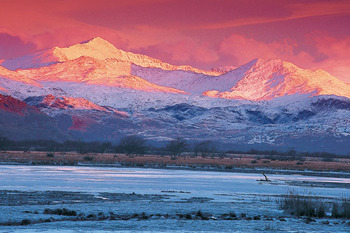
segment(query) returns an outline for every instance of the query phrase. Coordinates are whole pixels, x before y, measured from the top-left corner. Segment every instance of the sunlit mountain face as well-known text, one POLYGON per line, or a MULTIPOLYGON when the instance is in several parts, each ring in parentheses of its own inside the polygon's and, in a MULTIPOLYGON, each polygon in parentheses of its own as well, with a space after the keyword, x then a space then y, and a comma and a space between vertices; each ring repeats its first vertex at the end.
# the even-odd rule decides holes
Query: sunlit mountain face
POLYGON ((334 77, 325 71, 302 69, 289 62, 277 59, 270 60, 256 59, 242 66, 212 69, 208 71, 188 66, 176 66, 151 57, 121 50, 100 37, 65 48, 56 47, 37 53, 16 58, 2 60, 0 66, 1 119, 2 135, 18 140, 11 131, 23 131, 21 139, 47 137, 54 127, 58 133, 51 137, 58 140, 73 139, 116 141, 125 135, 138 134, 153 142, 160 143, 179 136, 191 141, 212 140, 219 141, 223 146, 234 145, 244 148, 255 146, 289 148, 294 147, 301 150, 347 153, 345 146, 350 137, 350 85, 334 77), (10 130, 6 120, 13 116, 16 121, 27 122, 22 118, 28 116, 43 121, 43 127, 34 129, 43 133, 31 134, 32 127, 30 121, 18 128, 12 125, 10 130))
POLYGON ((12 80, 40 87, 42 82, 62 82, 81 83, 124 88, 155 92, 190 94, 200 94, 212 97, 231 99, 264 100, 269 100, 276 97, 300 94, 350 96, 349 85, 339 80, 322 70, 304 70, 288 62, 280 60, 270 60, 256 59, 238 68, 229 71, 225 73, 221 71, 206 71, 187 66, 175 66, 147 56, 128 52, 118 49, 108 42, 100 38, 95 38, 90 41, 64 48, 57 47, 35 54, 8 60, 4 60, 0 71, 2 76, 12 80))

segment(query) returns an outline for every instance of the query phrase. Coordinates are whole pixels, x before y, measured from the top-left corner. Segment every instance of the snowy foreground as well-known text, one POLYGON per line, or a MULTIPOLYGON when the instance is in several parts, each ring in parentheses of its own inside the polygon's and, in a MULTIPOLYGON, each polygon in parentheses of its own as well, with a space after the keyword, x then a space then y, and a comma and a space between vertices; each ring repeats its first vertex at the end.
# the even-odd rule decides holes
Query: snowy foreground
POLYGON ((276 200, 291 190, 304 194, 310 194, 324 200, 335 200, 349 196, 350 179, 349 174, 335 175, 338 177, 324 177, 293 175, 268 175, 272 182, 256 181, 263 178, 262 174, 172 170, 128 168, 42 166, 21 166, 1 165, 0 170, 0 232, 134 232, 138 231, 149 232, 304 232, 350 232, 349 220, 339 219, 314 219, 310 221, 304 218, 296 218, 280 210, 276 200), (45 209, 52 209, 65 208, 76 212, 76 216, 60 215, 53 213, 44 213, 45 209))

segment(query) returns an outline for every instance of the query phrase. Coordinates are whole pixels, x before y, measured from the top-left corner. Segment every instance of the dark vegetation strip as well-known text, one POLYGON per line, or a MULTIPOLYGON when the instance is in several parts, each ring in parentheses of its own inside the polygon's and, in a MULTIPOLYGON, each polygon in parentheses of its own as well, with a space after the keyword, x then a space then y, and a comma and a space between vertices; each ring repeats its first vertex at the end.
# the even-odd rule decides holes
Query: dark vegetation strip
POLYGON ((300 217, 301 216, 322 218, 326 217, 335 218, 339 218, 350 219, 350 198, 344 198, 340 201, 336 201, 328 202, 319 198, 308 195, 302 195, 291 191, 284 197, 278 200, 280 208, 284 210, 290 214, 300 217))
POLYGON ((252 149, 248 151, 228 150, 224 151, 217 148, 217 142, 208 140, 195 143, 191 143, 181 138, 169 141, 164 147, 156 147, 148 144, 146 140, 139 136, 127 136, 122 138, 118 144, 113 144, 110 142, 87 142, 70 140, 62 142, 58 142, 51 140, 32 140, 14 141, 4 137, 0 137, 0 150, 23 151, 48 151, 47 157, 53 157, 55 152, 77 152, 82 154, 89 153, 123 153, 127 155, 141 155, 145 154, 162 155, 170 155, 175 158, 184 153, 191 153, 197 156, 206 157, 216 156, 217 157, 224 157, 228 154, 242 154, 263 155, 268 156, 272 159, 282 160, 283 158, 286 160, 298 160, 304 157, 317 157, 322 158, 326 161, 332 161, 336 158, 349 158, 350 155, 342 155, 324 152, 298 152, 292 149, 288 151, 264 150, 260 150, 252 149))
MULTIPOLYGON (((112 212, 106 213, 100 212, 96 214, 94 213, 85 214, 81 213, 78 214, 75 210, 64 209, 50 209, 46 208, 42 214, 53 215, 68 216, 61 218, 55 218, 51 216, 49 218, 32 220, 26 218, 20 221, 14 222, 1 222, 0 226, 14 226, 34 224, 51 222, 70 221, 102 221, 107 220, 112 221, 145 220, 159 219, 168 220, 226 220, 236 220, 257 221, 261 220, 268 221, 272 221, 287 222, 284 216, 277 217, 265 216, 259 215, 249 216, 245 213, 237 214, 233 212, 215 215, 198 210, 197 212, 182 213, 172 214, 147 214, 144 212, 140 213, 128 214, 124 214, 120 215, 112 212)), ((303 220, 307 223, 309 223, 316 220, 308 218, 303 220)), ((342 221, 341 223, 346 224, 350 226, 350 222, 342 221)), ((329 224, 329 221, 322 221, 321 224, 329 224)), ((33 213, 38 214, 38 212, 36 211, 33 213)))

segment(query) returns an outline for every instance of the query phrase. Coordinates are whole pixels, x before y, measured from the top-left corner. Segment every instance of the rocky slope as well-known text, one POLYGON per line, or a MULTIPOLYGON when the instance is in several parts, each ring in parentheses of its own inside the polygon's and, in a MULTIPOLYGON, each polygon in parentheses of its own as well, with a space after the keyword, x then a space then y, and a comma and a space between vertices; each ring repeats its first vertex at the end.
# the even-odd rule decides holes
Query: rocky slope
MULTIPOLYGON (((116 141, 124 135, 139 134, 150 140, 159 142, 182 136, 189 140, 215 140, 228 144, 253 146, 266 145, 273 147, 288 148, 301 146, 300 150, 321 150, 348 153, 346 146, 350 136, 350 111, 349 107, 350 85, 339 80, 322 70, 306 70, 281 60, 267 60, 257 59, 235 69, 215 69, 211 71, 204 71, 188 66, 174 66, 144 55, 121 51, 99 37, 89 41, 66 48, 54 48, 35 54, 9 60, 3 60, 0 65, 0 93, 8 95, 0 106, 2 113, 2 135, 14 138, 14 132, 44 131, 44 135, 57 133, 59 139, 71 138, 87 140, 105 140, 116 141), (38 117, 50 128, 40 127, 34 129, 33 125, 36 121, 24 123, 23 117, 29 114, 38 117), (13 126, 7 126, 5 120, 15 114, 13 126), (12 95, 11 103, 15 103, 12 108, 8 102, 12 95)), ((25 133, 28 138, 35 138, 38 134, 25 133)))

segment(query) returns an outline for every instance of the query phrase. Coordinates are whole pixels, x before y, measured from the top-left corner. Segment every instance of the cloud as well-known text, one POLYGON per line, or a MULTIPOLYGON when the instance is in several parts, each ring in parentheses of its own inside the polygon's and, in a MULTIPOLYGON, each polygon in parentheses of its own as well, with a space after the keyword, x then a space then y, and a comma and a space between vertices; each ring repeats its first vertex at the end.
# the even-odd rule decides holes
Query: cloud
POLYGON ((166 62, 178 65, 189 64, 193 66, 204 66, 218 60, 218 55, 212 43, 208 41, 202 41, 192 37, 184 35, 181 31, 174 29, 163 29, 146 25, 139 25, 134 27, 122 30, 118 32, 121 37, 125 39, 128 43, 126 50, 144 54, 160 59, 166 62))
POLYGON ((298 61, 312 60, 311 56, 303 51, 297 52, 298 44, 294 41, 290 39, 286 39, 281 41, 276 41, 268 43, 256 40, 257 39, 247 37, 237 34, 233 34, 223 40, 220 46, 220 53, 228 55, 231 57, 233 63, 235 63, 231 65, 241 65, 250 61, 256 58, 269 59, 280 59, 287 60, 293 62, 298 61))
POLYGON ((6 33, 0 33, 0 59, 7 59, 25 55, 26 54, 31 53, 37 50, 37 47, 32 43, 23 41, 20 37, 21 36, 16 36, 6 33))
POLYGON ((316 31, 306 35, 308 43, 314 47, 316 51, 317 56, 323 57, 324 59, 314 62, 313 68, 320 68, 324 69, 336 77, 346 82, 350 83, 350 36, 346 36, 342 38, 336 38, 332 36, 328 33, 324 31, 316 31))
POLYGON ((177 65, 186 64, 205 69, 215 66, 241 65, 258 57, 267 59, 278 58, 292 62, 303 68, 321 68, 342 79, 350 81, 348 76, 350 47, 349 28, 346 24, 350 10, 349 0, 319 1, 300 0, 296 1, 290 0, 283 1, 271 0, 262 1, 250 0, 221 0, 219 4, 216 0, 202 0, 199 5, 197 0, 141 0, 129 1, 101 0, 54 0, 50 1, 40 0, 25 1, 19 0, 3 0, 0 9, 0 59, 19 56, 56 46, 65 47, 99 36, 107 40, 119 48, 129 51, 142 53, 177 65), (327 32, 311 32, 314 30, 326 30, 327 32), (281 22, 271 25, 266 23, 281 22), (209 29, 225 29, 213 31, 209 29))
POLYGON ((334 76, 346 82, 350 82, 350 35, 341 39, 333 37, 325 32, 316 31, 306 35, 306 40, 313 49, 313 53, 303 50, 296 41, 289 39, 267 43, 252 38, 237 34, 233 34, 223 40, 220 46, 220 52, 218 56, 225 55, 232 65, 242 65, 256 58, 271 59, 280 59, 291 62, 302 68, 315 69, 323 69, 330 73, 334 76))
POLYGON ((171 43, 157 43, 157 44, 136 50, 136 52, 147 54, 160 59, 166 62, 178 65, 187 65, 189 64, 196 67, 204 66, 208 64, 211 64, 219 59, 219 57, 217 53, 208 43, 195 41, 189 38, 187 38, 171 43))
POLYGON ((39 49, 45 49, 50 48, 55 46, 62 47, 66 47, 97 37, 101 37, 106 40, 118 47, 127 47, 127 41, 119 36, 118 32, 114 30, 95 26, 85 25, 78 27, 75 26, 71 27, 66 27, 58 28, 54 30, 50 31, 45 31, 39 34, 32 35, 30 39, 34 43, 36 44, 39 49))
MULTIPOLYGON (((270 23, 288 21, 298 19, 308 18, 312 17, 333 15, 346 14, 350 13, 350 6, 349 1, 345 0, 338 0, 340 1, 314 2, 308 2, 288 4, 286 10, 283 15, 278 14, 278 16, 270 17, 262 16, 264 17, 252 17, 251 15, 247 15, 247 17, 243 17, 231 20, 205 24, 196 28, 199 29, 221 29, 252 25, 257 25, 266 23, 270 23)), ((282 6, 281 9, 282 12, 282 6)))

